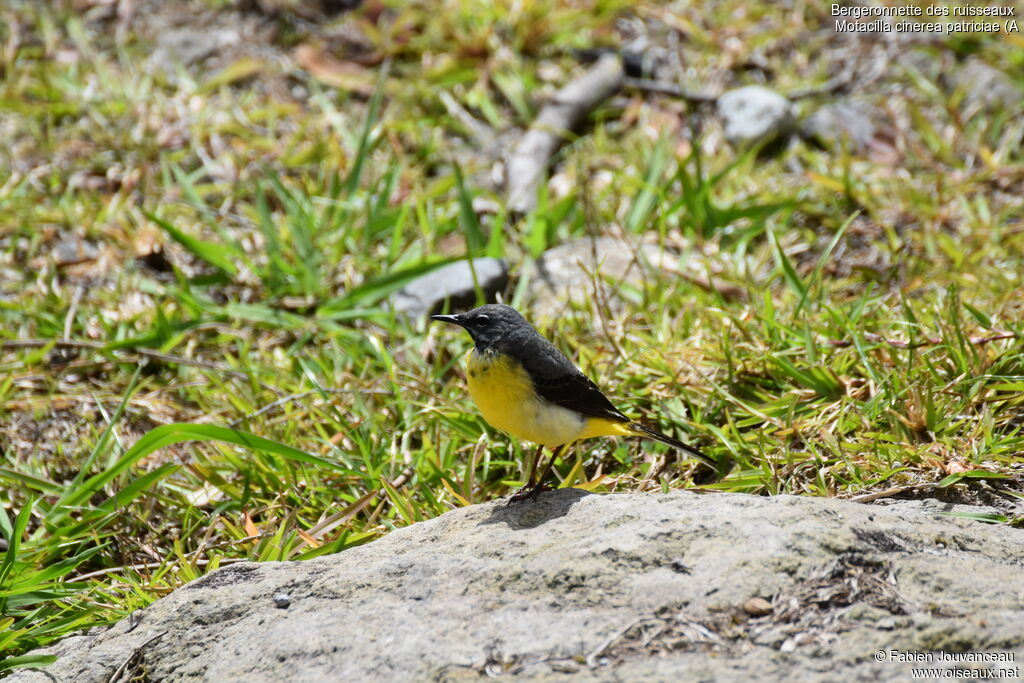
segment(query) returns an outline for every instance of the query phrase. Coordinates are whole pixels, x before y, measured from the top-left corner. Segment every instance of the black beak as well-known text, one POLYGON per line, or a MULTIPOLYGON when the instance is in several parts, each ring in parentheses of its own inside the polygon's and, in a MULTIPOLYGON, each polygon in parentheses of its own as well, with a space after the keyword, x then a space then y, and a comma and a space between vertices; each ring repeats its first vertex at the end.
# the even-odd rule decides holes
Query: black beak
POLYGON ((458 325, 462 326, 462 322, 459 315, 433 315, 430 316, 432 320, 444 322, 458 325))

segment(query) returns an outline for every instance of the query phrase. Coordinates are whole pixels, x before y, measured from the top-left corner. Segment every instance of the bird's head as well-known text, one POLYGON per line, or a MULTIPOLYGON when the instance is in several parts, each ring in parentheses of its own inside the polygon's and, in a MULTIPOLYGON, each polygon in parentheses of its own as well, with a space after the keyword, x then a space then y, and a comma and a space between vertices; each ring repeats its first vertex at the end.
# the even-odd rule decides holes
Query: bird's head
POLYGON ((488 304, 463 313, 451 315, 432 315, 431 319, 461 326, 471 335, 478 351, 482 352, 499 349, 524 333, 533 330, 528 322, 512 307, 502 304, 488 304))

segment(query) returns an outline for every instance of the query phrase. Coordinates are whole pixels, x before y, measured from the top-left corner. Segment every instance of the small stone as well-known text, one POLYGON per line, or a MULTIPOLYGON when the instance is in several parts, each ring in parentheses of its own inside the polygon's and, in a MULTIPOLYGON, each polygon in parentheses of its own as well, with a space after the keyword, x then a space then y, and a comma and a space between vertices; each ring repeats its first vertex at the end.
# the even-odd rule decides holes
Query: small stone
POLYGON ((475 197, 472 201, 472 207, 474 212, 479 216, 497 215, 501 210, 501 206, 497 201, 484 197, 475 197))
POLYGON ((1017 109, 1024 98, 1024 91, 1017 87, 1006 73, 977 59, 971 59, 961 68, 953 72, 946 80, 951 90, 963 92, 965 103, 985 111, 997 110, 1002 108, 1017 109))
POLYGON ((743 611, 752 616, 764 616, 773 613, 773 607, 769 601, 760 597, 754 597, 747 600, 742 607, 743 611))
POLYGON ((833 149, 848 145, 851 151, 861 153, 868 149, 876 132, 874 120, 874 110, 866 102, 851 100, 842 100, 824 105, 809 115, 801 124, 801 132, 804 137, 815 141, 827 148, 833 149))
POLYGON ((282 592, 274 595, 273 599, 275 606, 280 609, 284 609, 290 607, 291 602, 290 596, 286 593, 282 592))
POLYGON ((785 97, 765 87, 753 85, 729 91, 720 96, 718 102, 718 112, 723 120, 726 138, 732 145, 741 147, 755 144, 770 143, 790 132, 794 124, 793 105, 785 97))
POLYGON ((437 269, 412 281, 394 295, 392 301, 395 311, 411 318, 422 318, 442 311, 447 301, 451 310, 471 307, 476 300, 473 272, 486 300, 493 301, 496 294, 504 289, 508 282, 508 266, 504 260, 492 258, 473 258, 473 269, 470 268, 469 260, 458 261, 437 269))
POLYGON ((51 252, 55 263, 59 266, 73 265, 95 260, 99 255, 99 250, 93 243, 78 237, 69 237, 60 240, 54 246, 51 252))
POLYGON ((206 59, 226 47, 239 44, 242 40, 240 33, 234 29, 206 29, 190 26, 162 31, 157 38, 157 45, 152 57, 154 64, 165 70, 172 70, 178 65, 188 66, 206 59))

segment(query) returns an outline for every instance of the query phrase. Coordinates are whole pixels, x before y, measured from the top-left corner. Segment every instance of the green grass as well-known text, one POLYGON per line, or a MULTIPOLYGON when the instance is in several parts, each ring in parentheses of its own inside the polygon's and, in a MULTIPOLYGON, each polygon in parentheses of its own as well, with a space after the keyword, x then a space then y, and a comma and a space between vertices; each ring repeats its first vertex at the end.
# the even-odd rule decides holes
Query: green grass
MULTIPOLYGON (((382 16, 354 15, 381 64, 373 96, 340 92, 272 59, 227 54, 207 68, 168 72, 144 67, 153 46, 130 30, 119 39, 108 20, 74 13, 69 4, 16 2, 18 29, 0 26, 0 107, 7 111, 0 160, 0 518, 0 670, 41 663, 27 652, 79 629, 117 620, 196 577, 232 561, 301 559, 336 552, 462 505, 491 500, 522 484, 528 448, 489 428, 467 401, 458 365, 470 341, 452 329, 396 317, 386 305, 390 294, 421 273, 466 255, 505 256, 521 279, 531 258, 571 238, 617 233, 653 238, 685 268, 696 255, 702 272, 664 272, 641 287, 594 277, 585 298, 556 320, 529 316, 631 415, 646 414, 735 468, 712 489, 846 497, 891 487, 939 487, 968 502, 979 488, 1020 499, 1024 412, 1022 150, 1015 112, 973 108, 910 60, 890 76, 906 94, 887 104, 901 160, 896 165, 802 145, 767 159, 730 151, 712 120, 696 138, 663 129, 680 105, 657 96, 610 104, 560 158, 568 192, 545 188, 538 210, 514 226, 475 215, 473 197, 499 199, 481 185, 493 162, 436 96, 441 88, 497 135, 530 121, 555 71, 563 82, 576 66, 570 49, 616 42, 614 20, 630 14, 624 3, 496 3, 490 10, 457 2, 408 4, 382 16), (88 240, 97 254, 76 264, 55 247, 68 239, 88 240)), ((635 10, 652 23, 671 17, 688 31, 687 63, 699 69, 735 68, 727 32, 759 50, 783 90, 827 79, 816 65, 829 46, 811 39, 823 16, 784 17, 767 2, 737 21, 738 1, 703 10, 684 4, 635 10)), ((662 445, 595 439, 555 468, 563 483, 607 492, 693 487, 691 463, 671 466, 658 482, 645 479, 662 445)), ((1024 58, 1020 43, 991 37, 928 48, 934 60, 976 57, 1009 71, 1024 58)), ((306 29, 284 17, 272 49, 287 55, 306 29)), ((516 280, 505 299, 528 313, 533 303, 524 279, 516 280)), ((977 521, 1020 525, 1012 515, 984 514, 977 521)))

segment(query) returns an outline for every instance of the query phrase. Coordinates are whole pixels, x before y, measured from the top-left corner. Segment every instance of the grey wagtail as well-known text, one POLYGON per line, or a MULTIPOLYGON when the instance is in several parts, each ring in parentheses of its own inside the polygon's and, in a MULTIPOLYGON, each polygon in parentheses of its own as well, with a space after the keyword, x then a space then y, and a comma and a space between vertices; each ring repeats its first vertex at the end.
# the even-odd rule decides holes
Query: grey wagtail
POLYGON ((467 358, 468 390, 488 423, 518 438, 538 444, 526 486, 513 497, 512 501, 528 498, 545 488, 543 483, 556 459, 578 440, 601 436, 636 436, 654 439, 697 458, 716 469, 718 463, 695 448, 633 421, 613 406, 596 385, 579 370, 571 361, 542 336, 512 307, 501 304, 489 304, 457 315, 433 315, 433 320, 456 324, 467 330, 476 345, 467 358), (544 447, 552 448, 553 453, 542 473, 536 476, 538 462, 544 447))

